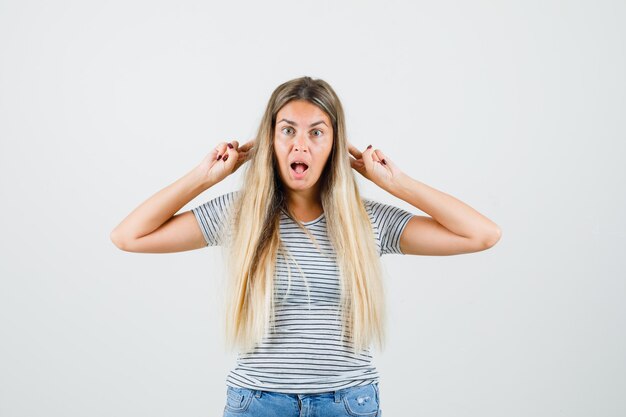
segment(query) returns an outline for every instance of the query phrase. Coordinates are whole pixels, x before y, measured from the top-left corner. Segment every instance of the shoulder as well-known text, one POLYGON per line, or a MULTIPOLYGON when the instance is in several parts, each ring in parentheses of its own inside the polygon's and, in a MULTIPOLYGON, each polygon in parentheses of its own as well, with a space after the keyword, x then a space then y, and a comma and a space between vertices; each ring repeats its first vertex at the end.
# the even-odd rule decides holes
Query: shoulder
POLYGON ((223 233, 228 233, 229 226, 232 226, 232 209, 237 198, 240 194, 240 191, 231 191, 217 196, 191 209, 193 213, 208 245, 220 245, 224 240, 223 233))
POLYGON ((400 216, 405 216, 410 213, 403 209, 399 207, 371 199, 367 198, 361 198, 365 209, 368 214, 373 221, 377 221, 383 218, 391 216, 395 217, 400 216))
POLYGON ((192 208, 192 210, 197 216, 206 218, 207 217, 221 217, 228 214, 233 206, 236 200, 241 194, 240 189, 235 191, 230 191, 214 197, 192 208))
POLYGON ((374 200, 367 198, 362 198, 361 200, 364 207, 368 213, 369 214, 370 214, 377 209, 380 204, 380 203, 374 200))
POLYGON ((201 206, 205 206, 224 207, 232 205, 235 201, 241 194, 241 190, 237 190, 233 191, 230 191, 214 197, 206 202, 201 204, 201 206))
POLYGON ((397 206, 366 198, 362 198, 365 209, 375 229, 379 229, 383 233, 390 229, 403 229, 406 224, 413 215, 411 212, 397 206))
POLYGON ((374 235, 380 247, 380 254, 401 254, 400 243, 400 238, 406 226, 413 215, 412 213, 393 205, 384 203, 371 199, 363 198, 362 200, 373 227, 374 235))

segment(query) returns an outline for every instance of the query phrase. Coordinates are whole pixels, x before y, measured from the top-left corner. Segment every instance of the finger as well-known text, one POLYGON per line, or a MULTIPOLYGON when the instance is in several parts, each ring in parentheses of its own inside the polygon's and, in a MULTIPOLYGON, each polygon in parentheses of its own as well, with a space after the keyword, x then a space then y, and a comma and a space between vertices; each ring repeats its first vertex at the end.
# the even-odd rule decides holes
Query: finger
POLYGON ((255 142, 254 139, 253 139, 240 146, 239 149, 240 151, 244 151, 246 152, 253 148, 255 142))
POLYGON ((249 152, 239 152, 238 154, 237 161, 242 163, 248 160, 250 156, 249 152))
POLYGON ((371 152, 371 157, 373 161, 378 162, 380 160, 377 154, 378 149, 373 149, 372 147, 371 152))
POLYGON ((364 176, 366 176, 366 171, 364 167, 363 160, 359 159, 359 160, 350 157, 350 161, 351 167, 355 170, 360 174, 364 176))
POLYGON ((236 160, 236 163, 233 169, 233 172, 237 170, 240 166, 247 162, 251 157, 251 152, 238 152, 236 160))
POLYGON ((227 142, 220 142, 216 147, 214 151, 216 156, 215 160, 221 160, 225 154, 227 149, 228 149, 227 144, 227 142))
POLYGON ((357 148, 350 144, 349 143, 348 149, 349 153, 355 157, 356 159, 360 159, 362 158, 362 154, 357 148))
POLYGON ((370 173, 372 171, 375 163, 373 159, 373 149, 370 144, 362 153, 362 160, 366 170, 370 173))
POLYGON ((237 154, 237 153, 236 149, 232 142, 227 143, 227 147, 222 159, 223 162, 226 163, 230 160, 231 161, 235 160, 235 164, 237 159, 237 158, 233 156, 237 154))
POLYGON ((221 160, 225 162, 229 159, 237 159, 232 157, 238 151, 236 151, 238 144, 237 140, 233 140, 225 144, 226 145, 221 160))
POLYGON ((383 165, 388 165, 393 163, 389 160, 389 159, 382 151, 378 150, 376 150, 377 156, 378 154, 379 159, 383 165))
POLYGON ((377 161, 381 162, 384 157, 383 152, 378 149, 376 149, 374 153, 376 155, 377 161))
POLYGON ((378 161, 379 159, 376 153, 377 149, 376 151, 372 146, 373 145, 369 145, 362 153, 364 159, 375 161, 378 161))

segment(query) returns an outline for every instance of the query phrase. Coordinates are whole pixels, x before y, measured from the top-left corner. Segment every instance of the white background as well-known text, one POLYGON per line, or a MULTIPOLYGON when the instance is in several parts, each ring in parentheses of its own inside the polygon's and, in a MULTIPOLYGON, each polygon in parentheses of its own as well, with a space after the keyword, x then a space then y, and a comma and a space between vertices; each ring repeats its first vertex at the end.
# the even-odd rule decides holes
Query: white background
MULTIPOLYGON (((478 253, 444 257, 385 255, 390 319, 387 349, 374 357, 381 375, 381 406, 385 416, 486 417, 622 416, 626 414, 625 267, 624 255, 626 62, 626 5, 620 1, 523 1, 355 2, 59 1, 1 1, 0 6, 0 234, 0 417, 220 416, 225 403, 225 378, 236 356, 224 351, 219 308, 220 248, 161 255, 120 252, 109 240, 110 231, 136 206, 195 167, 217 142, 235 138, 242 143, 254 135, 269 96, 279 83, 304 75, 327 80, 339 94, 346 111, 349 140, 363 150, 371 142, 413 178, 459 198, 500 225, 504 236, 494 248, 478 253)), ((424 213, 359 177, 362 194, 420 214, 424 213)), ((239 171, 185 206, 184 211, 237 186, 239 171)))

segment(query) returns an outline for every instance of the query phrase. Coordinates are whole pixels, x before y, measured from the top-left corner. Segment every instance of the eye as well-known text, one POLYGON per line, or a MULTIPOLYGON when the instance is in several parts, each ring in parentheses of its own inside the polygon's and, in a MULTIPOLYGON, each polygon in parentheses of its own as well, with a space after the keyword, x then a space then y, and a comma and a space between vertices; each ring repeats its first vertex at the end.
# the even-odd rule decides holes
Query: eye
POLYGON ((318 135, 314 135, 317 136, 321 136, 323 133, 324 132, 318 129, 317 129, 312 132, 317 132, 321 133, 318 135))
POLYGON ((287 129, 294 130, 290 127, 285 127, 280 131, 284 131, 283 132, 287 129))

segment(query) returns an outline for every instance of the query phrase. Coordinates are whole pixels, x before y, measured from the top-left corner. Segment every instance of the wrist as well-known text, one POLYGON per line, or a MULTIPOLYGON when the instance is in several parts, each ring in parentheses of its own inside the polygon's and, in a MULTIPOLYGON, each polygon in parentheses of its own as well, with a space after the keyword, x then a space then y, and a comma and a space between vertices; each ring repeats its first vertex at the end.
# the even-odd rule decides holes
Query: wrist
POLYGON ((394 176, 387 186, 385 190, 397 197, 403 194, 406 189, 410 189, 410 183, 412 180, 409 176, 402 172, 401 171, 398 175, 394 176))
POLYGON ((206 171, 202 170, 202 166, 197 166, 189 172, 186 176, 191 183, 193 188, 199 190, 197 191, 202 192, 216 184, 215 182, 209 179, 206 174, 206 171))

